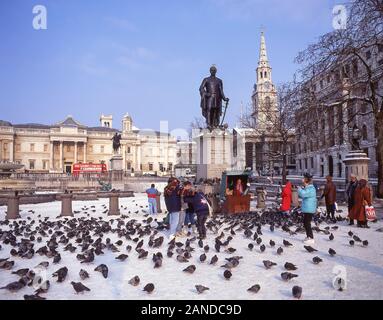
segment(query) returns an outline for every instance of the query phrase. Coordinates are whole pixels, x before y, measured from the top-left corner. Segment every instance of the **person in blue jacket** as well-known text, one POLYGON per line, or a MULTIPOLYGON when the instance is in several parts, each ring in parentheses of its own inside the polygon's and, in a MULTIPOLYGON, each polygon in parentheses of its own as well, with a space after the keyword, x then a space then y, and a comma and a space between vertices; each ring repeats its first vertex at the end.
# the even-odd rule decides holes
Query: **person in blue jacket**
POLYGON ((209 208, 207 200, 205 196, 202 192, 196 192, 193 188, 191 182, 185 182, 184 185, 184 189, 183 202, 191 204, 197 216, 197 227, 200 239, 206 239, 206 221, 209 215, 209 208))
POLYGON ((159 191, 155 188, 155 184, 151 184, 151 188, 147 189, 146 192, 148 199, 149 213, 152 214, 157 214, 157 196, 159 193, 159 191))
POLYGON ((172 176, 168 181, 168 185, 164 188, 164 198, 166 207, 169 214, 170 233, 169 235, 170 239, 176 238, 176 234, 177 228, 179 221, 179 217, 181 209, 181 197, 182 189, 180 185, 180 181, 172 176))
POLYGON ((317 198, 316 189, 313 184, 313 179, 310 174, 306 173, 303 179, 303 187, 298 187, 298 195, 302 200, 301 210, 303 214, 303 221, 304 227, 306 231, 306 238, 303 242, 308 245, 310 244, 314 244, 314 239, 311 224, 312 219, 313 215, 317 213, 317 198))

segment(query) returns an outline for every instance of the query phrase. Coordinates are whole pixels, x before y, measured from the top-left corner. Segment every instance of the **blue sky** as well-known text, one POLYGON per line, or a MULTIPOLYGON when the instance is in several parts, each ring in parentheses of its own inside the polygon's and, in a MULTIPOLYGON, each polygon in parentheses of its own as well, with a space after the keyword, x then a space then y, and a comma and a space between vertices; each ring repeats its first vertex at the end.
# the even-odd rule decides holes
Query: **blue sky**
POLYGON ((135 125, 141 128, 159 129, 159 120, 169 120, 169 128, 187 128, 194 117, 200 116, 200 99, 198 89, 203 77, 207 76, 210 65, 214 63, 218 68, 218 76, 224 80, 225 93, 231 99, 227 118, 230 125, 234 125, 239 117, 241 101, 246 105, 250 100, 258 58, 261 26, 264 27, 269 58, 273 69, 273 79, 276 84, 290 80, 297 67, 293 61, 296 54, 319 36, 332 29, 332 8, 338 2, 334 0, 112 0, 105 1, 78 0, 0 0, 0 119, 18 123, 34 122, 48 124, 58 122, 70 114, 86 125, 98 125, 99 114, 113 114, 115 127, 120 128, 122 116, 127 112, 132 115, 135 125), (46 5, 48 13, 48 29, 36 31, 32 27, 32 7, 38 4, 46 5))

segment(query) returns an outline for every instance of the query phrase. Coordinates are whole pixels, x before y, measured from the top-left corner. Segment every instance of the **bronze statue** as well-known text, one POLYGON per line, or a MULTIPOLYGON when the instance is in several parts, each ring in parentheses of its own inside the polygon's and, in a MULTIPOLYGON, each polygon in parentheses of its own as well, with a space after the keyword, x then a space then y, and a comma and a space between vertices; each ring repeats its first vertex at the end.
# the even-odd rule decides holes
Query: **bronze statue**
POLYGON ((119 150, 121 146, 120 140, 121 142, 121 134, 120 134, 117 132, 116 132, 112 139, 113 143, 113 149, 115 153, 118 153, 119 150))
POLYGON ((351 146, 352 150, 360 150, 360 141, 362 137, 361 133, 357 125, 355 124, 352 129, 350 127, 351 139, 351 146))
POLYGON ((222 80, 216 77, 217 69, 214 65, 210 69, 211 76, 203 79, 202 83, 199 89, 201 97, 201 101, 202 115, 205 117, 207 126, 210 130, 216 128, 220 126, 220 118, 222 114, 222 100, 228 103, 230 98, 226 98, 223 91, 223 84, 222 80))

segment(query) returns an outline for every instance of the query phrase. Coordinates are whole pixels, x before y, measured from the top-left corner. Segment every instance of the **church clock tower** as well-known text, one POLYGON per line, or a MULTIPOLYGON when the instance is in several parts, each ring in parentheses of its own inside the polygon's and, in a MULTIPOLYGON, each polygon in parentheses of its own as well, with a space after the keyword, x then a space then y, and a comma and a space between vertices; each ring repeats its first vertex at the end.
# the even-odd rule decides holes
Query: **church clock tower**
POLYGON ((261 33, 260 55, 257 70, 257 81, 255 85, 252 97, 253 109, 254 111, 253 115, 256 128, 262 130, 271 130, 273 126, 273 119, 277 114, 277 92, 272 80, 272 69, 269 64, 266 47, 264 32, 261 33))

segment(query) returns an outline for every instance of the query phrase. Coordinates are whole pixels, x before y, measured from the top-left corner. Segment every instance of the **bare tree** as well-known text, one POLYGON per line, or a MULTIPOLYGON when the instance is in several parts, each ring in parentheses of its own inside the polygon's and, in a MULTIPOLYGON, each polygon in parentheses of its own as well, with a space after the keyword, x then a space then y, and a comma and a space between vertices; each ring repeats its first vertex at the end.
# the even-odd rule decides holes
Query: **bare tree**
POLYGON ((258 110, 254 110, 254 106, 248 105, 244 115, 239 120, 242 127, 252 129, 255 136, 257 136, 261 141, 265 141, 267 136, 272 143, 273 147, 265 151, 266 160, 282 161, 282 183, 285 183, 287 178, 287 169, 288 157, 294 154, 292 146, 294 137, 294 131, 295 121, 294 123, 295 112, 298 105, 298 87, 295 81, 278 86, 277 104, 274 106, 270 105, 270 101, 263 101, 257 106, 258 110), (262 112, 263 117, 255 117, 256 112, 262 112), (257 123, 255 119, 259 119, 257 123))
POLYGON ((383 50, 383 2, 379 0, 351 0, 348 6, 347 27, 343 29, 335 30, 320 37, 316 43, 310 45, 303 51, 298 54, 296 60, 301 66, 300 75, 302 82, 307 89, 303 100, 306 107, 315 109, 323 116, 323 110, 330 110, 329 106, 340 108, 348 114, 348 118, 339 119, 337 126, 332 126, 327 133, 328 138, 333 130, 341 130, 340 127, 354 123, 358 117, 372 116, 377 145, 378 179, 378 197, 383 197, 383 98, 378 84, 382 80, 383 50), (323 75, 330 76, 332 82, 329 90, 318 93, 318 88, 314 86, 323 75))

